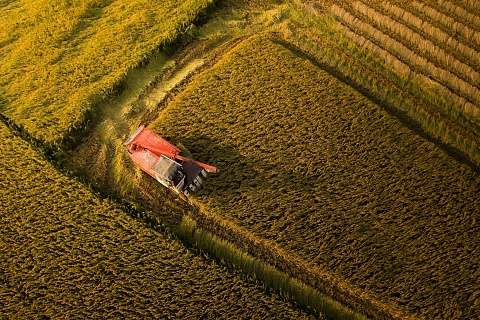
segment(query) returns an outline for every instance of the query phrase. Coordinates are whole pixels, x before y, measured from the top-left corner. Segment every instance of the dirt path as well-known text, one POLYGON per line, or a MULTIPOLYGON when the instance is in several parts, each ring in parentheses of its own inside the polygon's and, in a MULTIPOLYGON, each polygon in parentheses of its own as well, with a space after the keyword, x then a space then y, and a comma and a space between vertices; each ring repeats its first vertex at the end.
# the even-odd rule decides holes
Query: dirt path
POLYGON ((127 90, 115 98, 105 102, 99 106, 98 124, 86 139, 69 155, 69 162, 81 170, 82 174, 94 180, 99 187, 117 191, 120 196, 136 192, 141 175, 138 169, 133 166, 124 149, 123 143, 126 138, 132 132, 142 123, 143 116, 147 113, 156 113, 158 107, 167 96, 169 92, 188 78, 204 65, 204 60, 199 58, 193 59, 175 67, 175 61, 169 60, 164 57, 159 57, 154 61, 142 69, 133 71, 128 77, 127 90), (167 79, 161 79, 162 74, 167 72, 171 72, 167 79))

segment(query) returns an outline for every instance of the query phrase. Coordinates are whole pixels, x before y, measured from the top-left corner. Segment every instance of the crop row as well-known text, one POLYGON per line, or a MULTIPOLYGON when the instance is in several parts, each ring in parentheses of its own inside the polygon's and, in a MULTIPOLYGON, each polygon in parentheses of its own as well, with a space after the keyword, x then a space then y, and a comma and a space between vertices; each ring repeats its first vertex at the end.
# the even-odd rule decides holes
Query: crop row
POLYGON ((382 14, 359 1, 354 3, 354 9, 371 19, 376 26, 381 30, 387 30, 388 34, 395 38, 397 41, 405 43, 408 47, 419 55, 436 64, 440 68, 444 69, 456 75, 473 86, 479 86, 480 82, 480 74, 465 64, 446 52, 443 48, 430 41, 408 27, 407 24, 413 24, 423 29, 428 29, 426 24, 422 27, 422 20, 412 15, 406 11, 393 5, 386 5, 387 11, 394 14, 398 18, 402 20, 401 23, 394 20, 389 17, 382 14))
MULTIPOLYGON (((438 0, 437 5, 438 7, 443 9, 451 15, 455 17, 460 21, 464 21, 469 24, 477 30, 480 31, 480 17, 467 11, 467 10, 449 1, 445 0, 438 0)), ((478 7, 478 3, 474 4, 470 7, 474 8, 478 7)))
POLYGON ((77 2, 71 4, 46 2, 41 4, 26 2, 7 1, 0 13, 2 24, 0 60, 0 85, 2 89, 2 113, 20 124, 33 136, 48 143, 59 143, 71 132, 82 128, 97 102, 107 96, 119 87, 127 72, 142 63, 160 47, 173 42, 192 22, 202 11, 203 13, 214 0, 192 0, 181 2, 158 0, 151 3, 147 6, 143 0, 138 0, 125 4, 121 1, 107 0, 100 1, 90 0, 77 2))
MULTIPOLYGON (((445 29, 450 31, 456 34, 460 34, 468 41, 473 42, 475 46, 480 46, 480 32, 476 31, 472 29, 460 22, 451 17, 446 15, 431 7, 423 3, 417 2, 416 1, 411 4, 418 12, 423 14, 441 25, 445 29)), ((437 38, 441 39, 447 46, 451 40, 455 43, 454 39, 450 40, 446 37, 445 33, 437 29, 427 28, 427 30, 433 29, 434 33, 438 33, 437 38)), ((468 47, 464 49, 464 45, 458 44, 455 47, 462 51, 468 52, 468 47)), ((469 55, 474 56, 469 53, 469 55)))
POLYGON ((293 319, 310 317, 273 294, 267 293, 259 286, 241 279, 239 275, 229 272, 223 267, 193 254, 168 234, 154 231, 132 218, 110 201, 100 199, 79 183, 64 176, 41 157, 24 141, 14 135, 0 122, 1 151, 0 170, 2 177, 0 181, 0 217, 1 221, 0 260, 2 286, 0 292, 0 317, 5 318, 188 318, 271 318, 278 314, 293 319))
POLYGON ((329 273, 351 293, 363 292, 359 297, 380 307, 393 317, 467 317, 479 311, 466 298, 476 289, 470 272, 456 272, 473 267, 478 259, 471 260, 472 238, 479 238, 475 223, 480 179, 466 166, 460 165, 433 144, 417 135, 381 108, 313 63, 262 37, 255 37, 241 43, 211 69, 202 73, 166 108, 152 125, 155 130, 186 146, 196 158, 219 166, 220 174, 209 177, 208 183, 196 199, 209 214, 231 222, 255 237, 273 244, 285 256, 309 266, 312 275, 320 271, 329 273), (457 292, 445 298, 445 292, 457 292))
MULTIPOLYGON (((478 52, 469 46, 462 43, 455 39, 452 35, 445 32, 419 17, 406 10, 389 3, 385 3, 382 8, 385 10, 396 19, 418 33, 425 36, 426 39, 430 39, 435 45, 439 46, 450 53, 459 60, 477 71, 480 70, 479 66, 480 60, 478 52)), ((474 33, 473 36, 475 39, 477 34, 480 41, 480 33, 474 33)), ((452 29, 457 25, 446 27, 452 29)), ((411 5, 415 6, 415 2, 411 5)), ((424 12, 426 7, 424 5, 424 12)))
POLYGON ((356 33, 345 26, 339 25, 340 30, 350 39, 356 43, 361 47, 373 53, 388 65, 392 67, 395 71, 403 77, 418 81, 420 83, 427 83, 440 92, 457 106, 461 108, 465 114, 480 115, 480 110, 474 105, 460 96, 452 92, 440 84, 431 80, 424 75, 413 70, 407 65, 393 55, 388 51, 382 48, 363 36, 356 33))
POLYGON ((476 106, 480 102, 480 96, 477 89, 468 83, 457 77, 448 71, 437 67, 426 59, 420 56, 410 49, 388 35, 377 29, 371 25, 358 19, 342 8, 335 5, 332 8, 332 13, 338 17, 341 21, 352 29, 362 34, 373 42, 392 53, 400 60, 406 64, 437 81, 451 90, 455 93, 465 98, 476 106))

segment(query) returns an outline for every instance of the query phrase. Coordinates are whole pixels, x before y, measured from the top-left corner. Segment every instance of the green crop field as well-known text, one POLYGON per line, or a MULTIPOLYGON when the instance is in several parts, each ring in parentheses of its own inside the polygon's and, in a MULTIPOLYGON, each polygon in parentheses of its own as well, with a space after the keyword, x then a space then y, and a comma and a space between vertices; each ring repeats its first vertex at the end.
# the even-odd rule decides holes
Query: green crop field
POLYGON ((95 113, 93 106, 118 87, 128 71, 146 61, 159 48, 174 41, 213 0, 166 1, 147 1, 141 0, 128 2, 111 0, 73 1, 62 1, 3 1, 0 13, 2 28, 0 35, 0 112, 14 120, 17 124, 21 125, 33 136, 45 142, 59 144, 73 130, 81 128, 89 118, 89 113, 95 113))
POLYGON ((0 123, 1 151, 0 170, 1 174, 0 231, 0 267, 1 273, 0 292, 0 318, 114 318, 118 319, 135 318, 139 319, 168 318, 202 318, 255 319, 280 317, 294 319, 312 318, 275 295, 266 293, 263 288, 241 279, 239 275, 230 273, 223 267, 194 255, 170 235, 153 231, 118 208, 111 201, 101 200, 82 185, 64 176, 40 156, 24 141, 13 135, 4 125, 0 123))
POLYGON ((182 143, 201 161, 217 165, 221 173, 210 178, 206 188, 197 198, 202 209, 213 213, 279 248, 308 265, 312 273, 325 270, 346 282, 352 291, 360 289, 364 295, 385 308, 433 318, 471 317, 479 311, 472 298, 477 290, 478 258, 474 255, 479 241, 478 216, 480 178, 469 167, 459 164, 433 145, 403 126, 398 120, 328 73, 282 46, 262 37, 254 37, 243 42, 225 56, 220 62, 197 78, 165 109, 151 126, 154 130, 182 143))

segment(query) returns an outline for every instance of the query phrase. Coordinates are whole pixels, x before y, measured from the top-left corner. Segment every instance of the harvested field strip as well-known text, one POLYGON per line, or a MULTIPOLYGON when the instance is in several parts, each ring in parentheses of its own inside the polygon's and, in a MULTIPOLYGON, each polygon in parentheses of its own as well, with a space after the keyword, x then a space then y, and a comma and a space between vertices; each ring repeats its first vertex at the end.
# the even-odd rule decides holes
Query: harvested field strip
MULTIPOLYGON (((390 3, 384 3, 382 7, 386 12, 399 22, 405 25, 416 32, 421 36, 429 40, 434 44, 442 48, 463 63, 467 64, 474 69, 480 69, 478 65, 480 58, 478 58, 478 48, 475 43, 469 40, 466 44, 461 43, 449 34, 445 32, 441 29, 424 20, 425 16, 418 17, 418 10, 416 15, 407 10, 390 3)), ((469 29, 473 33, 469 34, 471 37, 480 39, 480 33, 476 33, 469 29)), ((459 33, 454 28, 461 28, 456 25, 447 27, 454 33, 459 33)), ((416 10, 409 7, 409 10, 415 11, 416 10)), ((415 6, 414 2, 411 6, 415 6)))
MULTIPOLYGON (((354 3, 354 9, 373 21, 373 23, 380 31, 387 30, 388 34, 414 51, 420 56, 422 56, 439 67, 454 74, 478 89, 480 82, 480 74, 467 65, 446 52, 443 48, 430 41, 411 29, 406 25, 415 20, 417 25, 421 20, 402 9, 392 5, 385 5, 388 12, 395 15, 395 17, 402 21, 398 22, 368 6, 359 1, 354 3)), ((423 28, 427 29, 428 25, 424 25, 423 28)), ((480 98, 480 92, 477 93, 480 98)))
POLYGON ((423 3, 415 1, 411 5, 420 13, 441 25, 445 33, 429 27, 428 30, 433 30, 438 33, 437 37, 445 39, 444 43, 449 46, 456 48, 467 56, 475 56, 470 51, 468 46, 458 43, 452 36, 459 34, 467 41, 471 41, 475 48, 480 48, 480 32, 474 30, 450 17, 423 3), (445 38, 445 34, 449 32, 449 38, 445 38))
MULTIPOLYGON (((388 48, 384 49, 375 44, 361 35, 355 34, 354 31, 344 26, 340 25, 340 27, 348 37, 362 46, 368 45, 368 49, 369 49, 382 59, 395 70, 405 78, 412 78, 432 86, 450 101, 454 103, 461 110, 467 114, 476 118, 480 117, 480 108, 468 101, 464 98, 453 92, 443 85, 435 81, 433 81, 426 76, 418 72, 416 72, 407 64, 400 60, 389 52, 388 48), (368 40, 368 42, 364 41, 368 40)), ((404 55, 409 56, 409 53, 404 55)), ((452 116, 452 113, 447 115, 452 116)))
POLYGON ((476 289, 477 271, 473 271, 478 263, 473 244, 479 241, 478 211, 480 177, 469 168, 455 161, 434 145, 408 130, 397 120, 337 79, 281 46, 258 36, 242 43, 211 69, 198 76, 162 113, 161 120, 152 124, 154 130, 184 144, 198 160, 217 165, 221 173, 212 177, 196 199, 209 214, 232 222, 261 240, 276 244, 279 251, 312 267, 312 272, 328 272, 354 289, 365 292, 359 298, 373 301, 392 317, 470 318, 479 312, 476 302, 468 301, 476 289))
POLYGON ((173 1, 158 0, 154 1, 136 0, 126 4, 121 1, 111 0, 90 0, 75 2, 71 4, 61 3, 22 1, 11 1, 0 11, 0 18, 2 22, 0 58, 0 88, 1 112, 21 125, 39 140, 54 144, 61 144, 62 140, 83 128, 87 119, 95 113, 94 105, 119 88, 127 72, 145 61, 155 53, 160 47, 171 44, 185 31, 200 14, 208 9, 214 0, 203 0, 173 1))
POLYGON ((392 67, 398 74, 405 78, 414 77, 418 76, 421 80, 426 81, 426 77, 417 73, 413 72, 409 66, 398 59, 386 50, 373 43, 373 42, 361 35, 356 33, 350 29, 346 25, 339 24, 340 29, 348 38, 361 47, 373 53, 388 65, 392 67))
POLYGON ((390 52, 400 60, 414 69, 437 81, 451 90, 456 94, 463 97, 470 102, 477 106, 480 106, 480 97, 479 90, 468 83, 460 79, 448 71, 437 67, 426 59, 418 55, 413 51, 381 31, 366 23, 358 19, 342 8, 335 5, 332 8, 332 13, 338 17, 341 21, 352 29, 360 33, 378 45, 390 52))
POLYGON ((144 319, 169 318, 216 318, 223 317, 233 319, 273 318, 279 315, 292 319, 310 319, 314 318, 273 294, 216 264, 193 254, 169 234, 155 231, 135 220, 109 200, 101 200, 79 183, 64 176, 43 159, 24 141, 14 135, 0 122, 1 151, 0 168, 2 175, 0 182, 0 257, 1 282, 0 298, 1 304, 0 317, 8 319, 21 318, 86 318, 117 319, 140 318, 144 319))
POLYGON ((463 98, 452 92, 442 85, 437 82, 435 82, 423 75, 414 71, 407 65, 391 54, 391 53, 375 44, 371 41, 349 29, 347 26, 339 25, 341 31, 350 39, 361 47, 373 53, 388 65, 392 67, 398 74, 405 78, 409 78, 420 83, 427 83, 444 96, 450 101, 451 101, 463 111, 467 114, 480 116, 480 109, 463 98))
POLYGON ((299 27, 293 27, 292 35, 287 37, 293 46, 281 39, 280 43, 303 55, 321 63, 322 67, 349 83, 371 99, 384 106, 392 114, 402 119, 403 123, 431 141, 444 149, 453 157, 464 163, 470 163, 464 156, 460 156, 455 149, 460 150, 474 161, 472 168, 477 168, 480 163, 480 149, 478 139, 479 128, 474 119, 480 116, 480 110, 475 107, 467 110, 465 114, 461 112, 462 109, 443 99, 441 95, 422 83, 417 83, 401 77, 372 54, 339 35, 337 28, 338 24, 332 16, 326 16, 312 15, 304 10, 287 11, 288 15, 299 27), (403 114, 407 115, 422 127, 411 125, 411 120, 406 119, 403 114), (473 120, 466 119, 466 115, 473 115, 473 120), (448 116, 442 116, 440 112, 448 116), (324 36, 320 35, 319 29, 324 36))
MULTIPOLYGON (((478 31, 480 31, 480 16, 470 13, 464 8, 449 1, 443 0, 438 0, 437 4, 437 8, 441 8, 442 9, 457 20, 462 21, 469 24, 470 27, 474 28, 478 31)), ((475 8, 475 6, 472 7, 475 8)))

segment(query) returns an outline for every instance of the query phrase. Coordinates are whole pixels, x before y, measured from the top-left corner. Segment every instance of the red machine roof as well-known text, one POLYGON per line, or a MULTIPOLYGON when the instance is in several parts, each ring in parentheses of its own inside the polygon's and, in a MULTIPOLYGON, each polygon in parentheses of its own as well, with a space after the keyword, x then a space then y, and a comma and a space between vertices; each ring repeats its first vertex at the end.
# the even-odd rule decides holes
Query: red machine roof
POLYGON ((128 147, 131 145, 136 145, 149 150, 153 153, 159 156, 163 154, 170 157, 181 154, 181 150, 176 147, 165 140, 158 136, 150 130, 142 125, 137 130, 124 144, 128 147))

